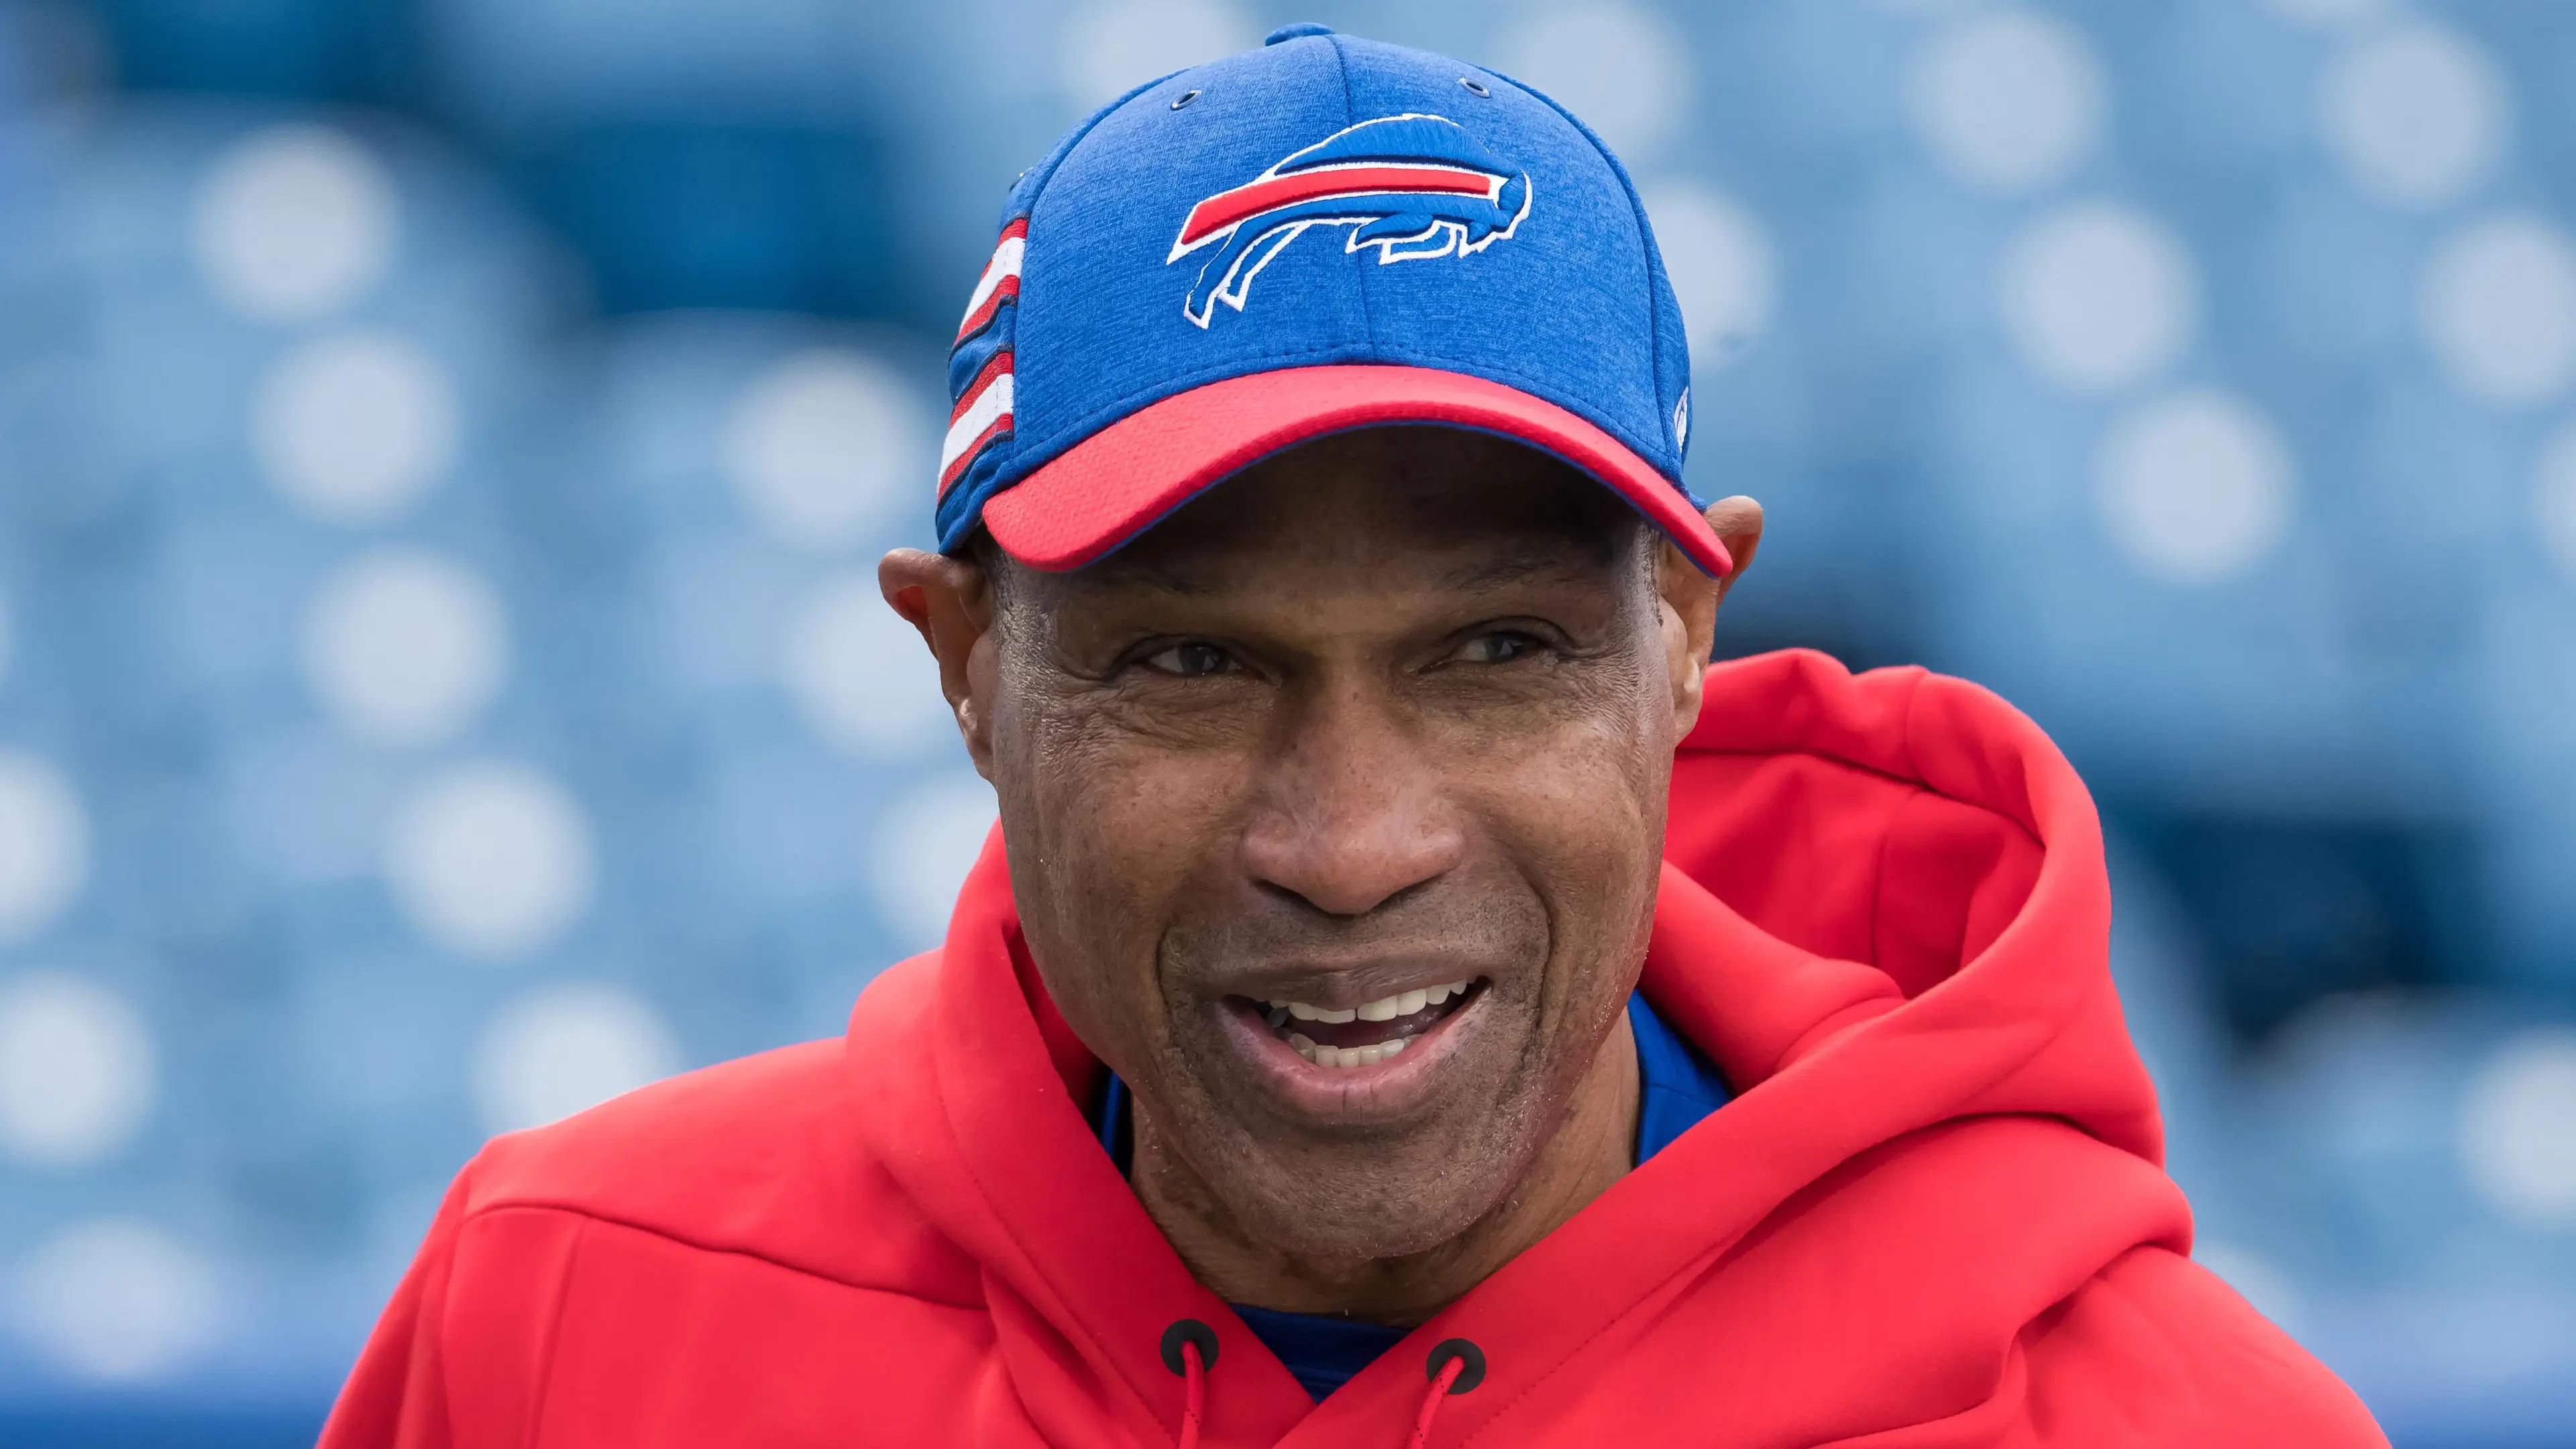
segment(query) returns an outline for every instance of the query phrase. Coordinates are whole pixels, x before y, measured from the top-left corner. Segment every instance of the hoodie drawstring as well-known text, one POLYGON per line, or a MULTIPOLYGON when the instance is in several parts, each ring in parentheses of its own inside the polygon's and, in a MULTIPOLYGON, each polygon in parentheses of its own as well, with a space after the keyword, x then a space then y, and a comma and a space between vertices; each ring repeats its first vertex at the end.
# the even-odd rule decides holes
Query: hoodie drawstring
POLYGON ((1470 1391, 1480 1384, 1487 1373, 1484 1355, 1476 1345, 1463 1338, 1452 1338, 1433 1347, 1425 1363, 1429 1386, 1417 1415, 1406 1449, 1427 1449, 1430 1431, 1445 1397, 1470 1391))
POLYGON ((1177 1449, 1199 1449, 1205 1402, 1205 1377, 1216 1361, 1218 1344, 1214 1330, 1203 1321, 1186 1318, 1175 1321, 1166 1331, 1161 1341, 1161 1356, 1168 1370, 1184 1379, 1184 1409, 1177 1449))
MULTIPOLYGON (((1184 1380, 1184 1408, 1176 1449, 1199 1449, 1205 1405, 1206 1379, 1217 1358, 1216 1332, 1201 1320, 1183 1318, 1169 1325, 1161 1340, 1161 1357, 1168 1370, 1184 1380)), ((1407 1441, 1407 1449, 1427 1449, 1429 1434, 1444 1399, 1476 1389, 1486 1375, 1485 1354, 1470 1340, 1453 1337, 1434 1346, 1425 1362, 1429 1385, 1407 1441)))

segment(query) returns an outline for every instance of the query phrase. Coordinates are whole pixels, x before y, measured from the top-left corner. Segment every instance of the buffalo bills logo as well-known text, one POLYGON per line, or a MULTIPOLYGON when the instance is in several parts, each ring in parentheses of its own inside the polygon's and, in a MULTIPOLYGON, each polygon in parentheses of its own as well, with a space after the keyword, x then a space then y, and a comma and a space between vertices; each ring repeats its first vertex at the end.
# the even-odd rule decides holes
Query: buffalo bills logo
POLYGON ((1185 313, 1194 324, 1207 328, 1219 300, 1240 312, 1254 277, 1305 229, 1348 225, 1345 253, 1376 246, 1381 264, 1472 254, 1513 233, 1531 207, 1529 175, 1497 161, 1451 120, 1427 114, 1405 114, 1358 123, 1277 162, 1251 181, 1209 197, 1191 208, 1166 262, 1213 247, 1185 302, 1185 313))

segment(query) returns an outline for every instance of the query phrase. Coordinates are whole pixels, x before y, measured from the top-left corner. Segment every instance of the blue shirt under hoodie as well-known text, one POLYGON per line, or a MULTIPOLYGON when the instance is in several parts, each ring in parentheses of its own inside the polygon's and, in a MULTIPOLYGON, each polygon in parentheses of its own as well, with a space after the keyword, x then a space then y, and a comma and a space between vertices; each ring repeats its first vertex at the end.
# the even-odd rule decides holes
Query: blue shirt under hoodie
MULTIPOLYGON (((1641 1164, 1724 1103, 1730 1093, 1715 1069, 1700 1052, 1667 1026, 1639 994, 1633 994, 1628 1007, 1642 1081, 1635 1160, 1641 1164)), ((1324 1398, 1409 1334, 1407 1329, 1323 1315, 1289 1313, 1238 1304, 1233 1309, 1317 1401, 1324 1398)), ((1130 1161, 1131 1133, 1127 1089, 1112 1073, 1095 1124, 1104 1145, 1125 1173, 1130 1161)))

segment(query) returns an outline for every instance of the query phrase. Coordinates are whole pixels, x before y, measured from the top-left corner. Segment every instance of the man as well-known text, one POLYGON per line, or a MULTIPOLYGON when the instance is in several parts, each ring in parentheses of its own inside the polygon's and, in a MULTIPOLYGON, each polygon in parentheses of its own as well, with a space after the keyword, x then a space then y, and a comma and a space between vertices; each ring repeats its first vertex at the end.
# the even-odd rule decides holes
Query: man
POLYGON ((2190 1224, 2104 964, 2108 911, 2097 826, 2082 787, 2036 727, 1976 688, 1909 669, 1856 677, 1800 653, 1708 667, 1713 614, 1762 532, 1749 499, 1698 508, 1681 485, 1689 399, 1680 320, 1633 192, 1600 143, 1544 99, 1489 71, 1302 26, 1114 103, 1019 181, 956 342, 936 555, 898 550, 881 568, 888 601, 921 630, 1002 817, 938 951, 888 969, 859 1000, 845 1041, 798 1046, 669 1081, 552 1127, 496 1140, 462 1174, 335 1412, 325 1445, 1823 1445, 2383 1445, 2350 1393, 2188 1256, 2190 1224))

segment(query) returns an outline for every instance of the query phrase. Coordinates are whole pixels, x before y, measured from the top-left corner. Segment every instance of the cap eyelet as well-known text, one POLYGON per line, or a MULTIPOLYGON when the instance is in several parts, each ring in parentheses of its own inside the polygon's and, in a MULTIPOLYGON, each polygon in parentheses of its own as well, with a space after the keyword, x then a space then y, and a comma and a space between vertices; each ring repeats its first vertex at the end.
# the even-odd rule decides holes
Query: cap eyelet
POLYGON ((1458 83, 1470 93, 1479 97, 1490 97, 1491 92, 1488 87, 1472 78, 1461 76, 1458 83))
POLYGON ((1170 109, 1176 111, 1187 106, 1201 96, 1202 90, 1194 88, 1185 92, 1170 103, 1170 109))

